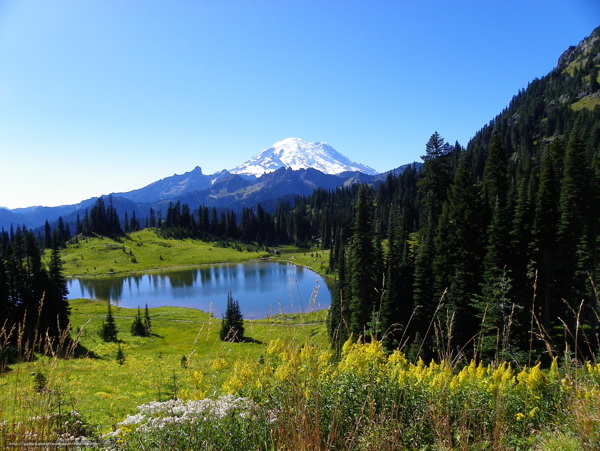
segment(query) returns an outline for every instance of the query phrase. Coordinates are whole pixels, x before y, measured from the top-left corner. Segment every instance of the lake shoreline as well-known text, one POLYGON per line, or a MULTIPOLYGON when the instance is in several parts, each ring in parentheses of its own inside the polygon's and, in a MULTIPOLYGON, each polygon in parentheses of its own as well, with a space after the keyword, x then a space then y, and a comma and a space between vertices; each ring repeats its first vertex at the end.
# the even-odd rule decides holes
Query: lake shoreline
POLYGON ((163 306, 173 306, 198 309, 219 316, 223 313, 223 299, 229 291, 242 304, 245 318, 250 319, 264 318, 285 313, 300 313, 328 308, 331 302, 331 282, 306 265, 297 264, 286 259, 255 259, 246 261, 158 268, 154 270, 125 274, 73 276, 67 279, 68 299, 81 298, 109 302, 114 305, 129 308, 147 305, 151 308, 163 306))

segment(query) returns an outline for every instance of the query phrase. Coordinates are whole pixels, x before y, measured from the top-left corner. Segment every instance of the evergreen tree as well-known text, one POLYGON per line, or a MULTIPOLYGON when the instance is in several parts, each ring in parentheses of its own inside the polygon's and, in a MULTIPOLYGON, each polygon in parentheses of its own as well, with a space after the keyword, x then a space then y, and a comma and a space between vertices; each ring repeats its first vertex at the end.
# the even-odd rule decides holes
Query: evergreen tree
POLYGON ((473 182, 463 154, 440 217, 435 242, 436 254, 433 261, 436 298, 446 291, 447 314, 452 316, 444 324, 450 324, 450 319, 454 321, 452 337, 460 348, 471 342, 478 330, 478 326, 472 319, 474 315, 470 301, 473 296, 479 293, 481 281, 485 226, 479 186, 473 182))
POLYGON ((557 284, 561 257, 560 252, 560 243, 558 237, 558 230, 560 219, 559 205, 560 201, 560 182, 561 176, 560 171, 563 151, 561 139, 555 138, 550 147, 542 155, 539 179, 539 188, 537 193, 533 232, 533 258, 537 275, 537 296, 541 310, 540 319, 545 330, 550 330, 556 326, 557 314, 561 307, 562 302, 559 297, 559 288, 557 284))
POLYGON ((118 331, 112 312, 110 301, 107 301, 107 315, 101 327, 100 331, 100 335, 102 339, 106 342, 117 342, 117 335, 118 331))
POLYGON ((332 295, 331 305, 328 311, 327 325, 330 342, 337 354, 339 353, 343 344, 350 336, 350 314, 349 302, 351 289, 348 285, 346 273, 346 250, 343 246, 339 252, 339 256, 336 266, 338 270, 337 276, 332 295))
POLYGON ((375 252, 372 238, 373 232, 367 197, 367 189, 365 184, 360 186, 356 205, 352 239, 350 245, 348 260, 348 277, 351 290, 350 305, 350 333, 357 337, 362 335, 378 304, 377 281, 375 252))
MULTIPOLYGON (((476 348, 480 356, 487 359, 499 358, 498 351, 505 352, 510 348, 514 351, 512 345, 514 341, 510 336, 512 326, 518 323, 518 318, 511 318, 515 311, 516 306, 512 298, 512 282, 507 265, 510 255, 509 251, 511 243, 510 232, 511 220, 506 206, 502 206, 498 196, 492 214, 492 218, 487 230, 487 242, 483 264, 483 281, 480 295, 475 295, 472 300, 472 305, 475 310, 475 317, 480 328, 480 335, 475 342, 476 348)), ((523 313, 519 309, 518 314, 523 313)))
POLYGON ((76 235, 83 233, 83 225, 80 216, 79 211, 76 216, 76 235))
POLYGON ((69 304, 67 299, 68 291, 66 287, 66 280, 63 274, 63 267, 60 252, 60 244, 61 240, 56 230, 53 238, 48 270, 48 284, 45 293, 40 322, 43 331, 44 329, 49 337, 56 339, 66 330, 69 324, 70 309, 69 304))
POLYGON ((431 203, 430 207, 435 218, 440 213, 442 204, 445 200, 447 191, 452 181, 451 160, 450 156, 452 149, 436 131, 430 138, 426 144, 426 153, 422 156, 423 164, 421 172, 421 178, 418 183, 419 190, 421 197, 425 203, 431 203))
POLYGON ((534 299, 535 273, 531 273, 531 255, 530 248, 532 241, 532 232, 535 210, 535 200, 537 168, 528 157, 525 157, 521 168, 517 169, 519 175, 515 181, 514 194, 510 197, 514 197, 512 210, 510 235, 510 244, 505 256, 505 261, 502 269, 510 279, 511 283, 512 298, 515 304, 515 312, 522 317, 516 317, 512 329, 512 336, 519 342, 523 344, 523 348, 529 348, 531 315, 534 299))
MULTIPOLYGON (((414 269, 414 287, 413 310, 415 314, 414 319, 414 328, 419 334, 423 342, 423 346, 417 345, 423 349, 426 358, 433 357, 431 341, 431 336, 426 335, 426 331, 430 330, 430 325, 434 320, 440 298, 436 298, 436 293, 434 290, 435 276, 433 270, 433 266, 435 255, 435 245, 434 241, 435 233, 435 222, 431 208, 427 208, 425 212, 426 221, 422 221, 422 225, 418 233, 418 238, 414 269)), ((432 196, 431 192, 428 196, 432 196)))
MULTIPOLYGON (((597 326, 593 306, 593 300, 586 295, 586 278, 584 274, 589 268, 580 268, 585 265, 586 253, 577 251, 587 247, 584 243, 588 240, 590 229, 590 202, 594 197, 590 182, 593 176, 589 170, 584 143, 581 139, 579 129, 574 129, 571 135, 564 160, 564 169, 560 197, 560 211, 561 215, 558 231, 558 235, 561 246, 561 272, 560 276, 561 286, 561 295, 568 305, 560 316, 564 319, 569 330, 564 332, 567 337, 580 336, 585 343, 572 343, 573 347, 582 350, 587 347, 588 343, 595 340, 597 326), (576 314, 583 298, 584 305, 579 319, 576 314), (593 327, 591 331, 586 332, 584 325, 593 327)), ((596 350, 586 350, 594 354, 596 350)))
POLYGON ((244 321, 238 301, 234 300, 231 292, 228 292, 226 311, 223 317, 220 332, 220 339, 224 341, 241 342, 245 340, 244 333, 245 333, 244 326, 244 321))
POLYGON ((45 249, 50 249, 52 246, 52 240, 53 236, 49 222, 46 219, 44 227, 44 240, 43 244, 45 249))
POLYGON ((139 231, 140 229, 140 224, 136 216, 135 210, 133 210, 132 213, 131 219, 130 221, 129 230, 133 232, 135 231, 139 231))
POLYGON ((125 362, 125 356, 120 343, 119 342, 116 356, 116 360, 119 365, 123 365, 125 362))
POLYGON ((148 305, 147 302, 145 306, 144 321, 144 325, 146 330, 147 336, 151 336, 152 334, 151 319, 149 313, 148 305))
POLYGON ((141 312, 139 306, 138 307, 137 314, 132 323, 131 328, 131 334, 135 336, 146 337, 150 335, 145 323, 146 322, 142 319, 141 312))
POLYGON ((381 325, 384 332, 384 342, 389 349, 401 347, 403 345, 400 341, 402 337, 408 338, 407 329, 412 311, 413 289, 413 260, 410 250, 404 217, 396 214, 389 220, 388 241, 388 249, 386 263, 387 268, 386 272, 385 289, 381 312, 381 325))
POLYGON ((148 221, 148 225, 150 228, 154 228, 157 227, 156 215, 154 209, 152 208, 150 208, 148 221))
POLYGON ((484 196, 486 204, 491 211, 498 202, 502 207, 505 204, 508 191, 508 180, 507 176, 508 168, 508 156, 502 146, 500 133, 496 128, 492 134, 489 146, 487 152, 487 156, 484 169, 483 182, 484 180, 484 196))

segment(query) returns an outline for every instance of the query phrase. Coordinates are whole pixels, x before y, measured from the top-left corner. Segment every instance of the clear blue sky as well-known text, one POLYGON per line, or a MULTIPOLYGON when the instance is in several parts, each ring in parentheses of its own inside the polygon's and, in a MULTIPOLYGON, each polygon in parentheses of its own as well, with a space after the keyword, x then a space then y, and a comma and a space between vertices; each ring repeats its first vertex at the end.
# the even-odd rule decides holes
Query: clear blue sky
POLYGON ((0 205, 10 208, 31 206, 71 204, 90 197, 143 187, 153 181, 200 166, 205 174, 235 167, 275 142, 290 137, 326 142, 342 153, 381 172, 420 159, 429 136, 436 130, 449 142, 467 144, 472 135, 510 103, 512 96, 534 79, 550 72, 567 46, 577 44, 600 24, 600 2, 596 0, 413 1, 293 0, 160 0, 0 0, 0 205))

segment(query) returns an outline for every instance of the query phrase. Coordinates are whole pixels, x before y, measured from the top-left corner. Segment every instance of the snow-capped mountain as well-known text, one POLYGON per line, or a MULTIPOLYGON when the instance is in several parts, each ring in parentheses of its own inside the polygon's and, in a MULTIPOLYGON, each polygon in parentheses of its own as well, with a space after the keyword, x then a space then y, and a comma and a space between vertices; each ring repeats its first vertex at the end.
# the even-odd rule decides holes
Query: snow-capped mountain
POLYGON ((228 172, 241 175, 261 177, 264 173, 269 173, 281 168, 290 168, 294 170, 312 168, 327 174, 338 174, 344 172, 360 172, 371 175, 378 174, 375 170, 365 165, 353 162, 326 143, 310 143, 298 138, 287 138, 272 145, 241 165, 234 168, 228 172))

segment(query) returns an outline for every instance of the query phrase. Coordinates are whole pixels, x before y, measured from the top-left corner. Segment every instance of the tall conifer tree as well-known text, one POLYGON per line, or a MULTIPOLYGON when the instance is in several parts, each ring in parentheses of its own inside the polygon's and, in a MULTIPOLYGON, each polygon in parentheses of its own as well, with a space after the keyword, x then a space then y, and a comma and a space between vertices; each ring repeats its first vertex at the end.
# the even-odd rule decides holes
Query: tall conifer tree
POLYGON ((367 324, 371 319, 377 304, 378 294, 376 290, 378 277, 375 266, 375 251, 373 247, 373 234, 370 209, 368 202, 366 185, 361 185, 358 192, 358 196, 355 208, 355 216, 348 260, 348 274, 351 290, 350 309, 351 313, 350 330, 356 337, 362 335, 367 324))

